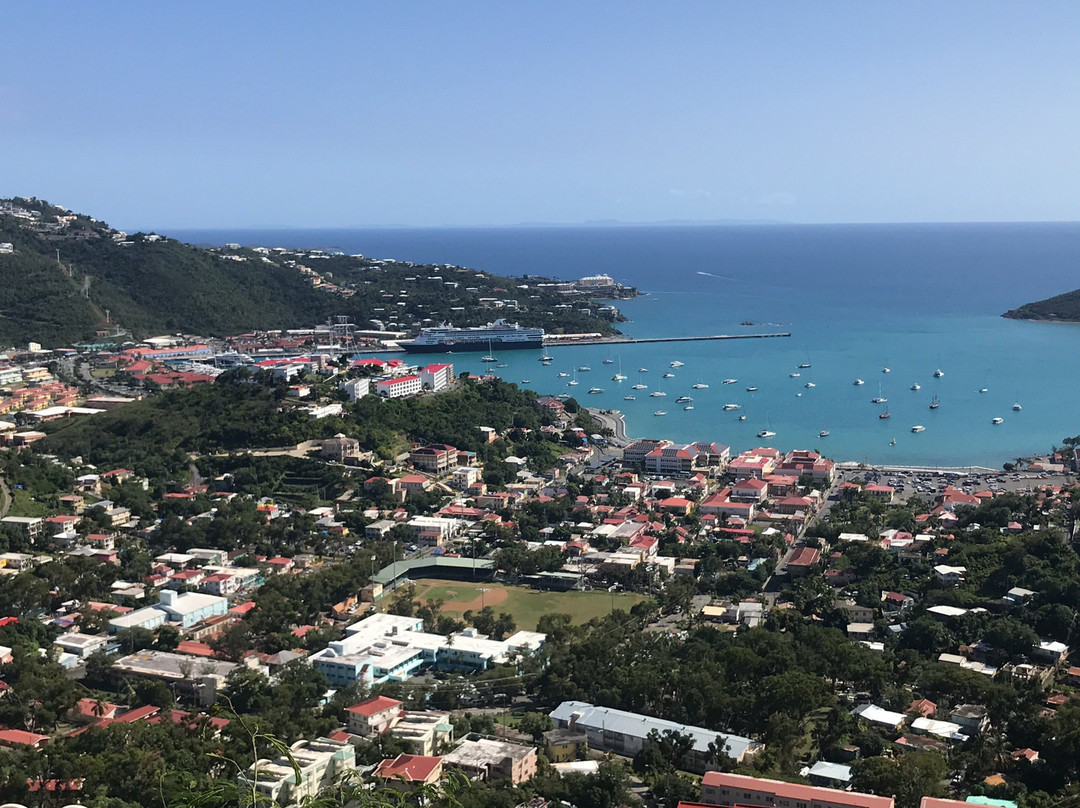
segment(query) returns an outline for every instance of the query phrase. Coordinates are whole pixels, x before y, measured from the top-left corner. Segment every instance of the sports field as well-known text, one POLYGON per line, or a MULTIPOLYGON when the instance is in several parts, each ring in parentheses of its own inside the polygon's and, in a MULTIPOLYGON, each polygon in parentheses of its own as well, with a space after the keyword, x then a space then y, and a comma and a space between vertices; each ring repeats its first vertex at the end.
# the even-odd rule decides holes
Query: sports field
POLYGON ((478 611, 484 606, 491 606, 496 613, 509 612, 520 630, 534 630, 540 617, 548 613, 568 613, 576 625, 595 617, 606 615, 614 608, 628 611, 637 603, 647 599, 643 595, 627 593, 609 593, 605 591, 581 592, 552 592, 536 590, 522 586, 509 586, 493 583, 458 582, 432 579, 415 580, 416 597, 421 600, 442 599, 442 612, 461 614, 468 610, 478 611))

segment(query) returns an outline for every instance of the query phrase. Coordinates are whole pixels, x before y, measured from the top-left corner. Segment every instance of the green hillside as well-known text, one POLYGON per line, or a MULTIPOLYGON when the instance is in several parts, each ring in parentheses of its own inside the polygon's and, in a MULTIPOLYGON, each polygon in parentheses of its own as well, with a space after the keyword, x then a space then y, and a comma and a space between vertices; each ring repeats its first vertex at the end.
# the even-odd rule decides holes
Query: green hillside
POLYGON ((415 333, 425 325, 448 321, 459 326, 483 324, 501 315, 555 332, 611 332, 610 319, 595 315, 601 307, 580 295, 565 295, 536 286, 543 279, 510 279, 459 267, 373 261, 360 256, 326 255, 314 250, 203 249, 151 234, 125 235, 96 220, 33 199, 0 200, 0 244, 12 244, 11 252, 0 252, 0 346, 35 341, 51 347, 92 338, 96 331, 121 327, 140 338, 156 333, 181 332, 220 337, 254 330, 311 327, 337 315, 349 316, 360 328, 371 328, 372 319, 391 329, 415 333))
POLYGON ((1001 316, 1012 319, 1066 322, 1080 322, 1080 289, 1040 301, 1027 304, 1007 312, 1001 316))

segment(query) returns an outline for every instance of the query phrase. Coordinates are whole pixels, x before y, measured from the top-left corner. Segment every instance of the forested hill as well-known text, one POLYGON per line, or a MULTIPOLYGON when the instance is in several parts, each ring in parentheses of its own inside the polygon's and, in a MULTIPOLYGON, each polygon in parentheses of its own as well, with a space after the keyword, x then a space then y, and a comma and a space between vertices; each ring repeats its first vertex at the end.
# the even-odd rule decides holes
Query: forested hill
POLYGON ((359 328, 380 327, 416 333, 425 324, 450 321, 459 326, 484 324, 504 312, 524 325, 540 325, 553 332, 612 331, 609 321, 581 310, 594 305, 537 287, 535 278, 526 286, 520 281, 449 265, 429 266, 370 260, 360 256, 330 255, 314 250, 204 249, 152 234, 124 234, 97 220, 33 199, 0 200, 0 243, 12 246, 0 249, 0 346, 34 341, 52 347, 91 338, 98 330, 126 329, 139 338, 166 331, 221 336, 265 329, 311 327, 336 315, 349 315, 359 328), (519 308, 493 310, 485 307, 485 300, 517 300, 519 308))
POLYGON ((1029 303, 1007 312, 1001 316, 1012 319, 1069 322, 1080 322, 1080 289, 1037 302, 1029 303))

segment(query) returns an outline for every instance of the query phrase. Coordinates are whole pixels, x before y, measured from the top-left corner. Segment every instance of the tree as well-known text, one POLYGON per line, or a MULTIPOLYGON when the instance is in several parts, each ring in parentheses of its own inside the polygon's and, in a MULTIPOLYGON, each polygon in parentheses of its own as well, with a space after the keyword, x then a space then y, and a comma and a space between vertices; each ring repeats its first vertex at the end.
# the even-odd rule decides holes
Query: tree
POLYGON ((853 768, 853 787, 859 791, 866 791, 883 796, 895 796, 898 808, 918 808, 923 797, 941 797, 944 793, 944 782, 949 769, 938 751, 921 753, 906 753, 895 759, 879 756, 857 761, 853 768))
POLYGON ((181 636, 179 630, 175 627, 167 624, 160 627, 157 633, 157 637, 154 643, 154 647, 159 650, 166 651, 173 651, 178 647, 181 636))

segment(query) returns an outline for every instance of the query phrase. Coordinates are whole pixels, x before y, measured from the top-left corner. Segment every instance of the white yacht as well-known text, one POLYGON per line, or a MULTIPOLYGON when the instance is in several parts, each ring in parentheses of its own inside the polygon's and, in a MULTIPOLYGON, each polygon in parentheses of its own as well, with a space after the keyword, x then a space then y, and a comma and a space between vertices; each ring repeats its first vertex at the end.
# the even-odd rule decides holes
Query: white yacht
POLYGON ((790 379, 791 378, 797 378, 801 376, 802 375, 798 372, 793 372, 789 374, 790 379))
POLYGON ((917 382, 912 384, 913 385, 909 388, 913 391, 919 391, 921 388, 921 384, 920 386, 917 382))
POLYGON ((1004 419, 1000 417, 994 417, 992 420, 992 424, 997 425, 1002 424, 1004 419))
POLYGON ((674 378, 676 374, 668 372, 663 374, 663 378, 674 378))
POLYGON ((887 403, 887 398, 879 395, 879 396, 872 399, 872 403, 878 404, 881 403, 887 403))
POLYGON ((664 416, 667 414, 666 411, 660 410, 653 412, 654 417, 655 416, 664 416))
POLYGON ((647 389, 647 385, 639 383, 632 386, 632 389, 638 390, 642 390, 647 389))
POLYGON ((723 409, 725 411, 734 411, 740 409, 740 405, 734 403, 724 404, 723 409))
POLYGON ((558 375, 559 378, 568 378, 571 374, 567 372, 559 372, 558 375))
POLYGON ((692 385, 693 389, 706 389, 710 386, 706 383, 699 382, 692 385))
POLYGON ((610 358, 606 358, 602 360, 602 364, 614 364, 614 360, 610 358))
POLYGON ((758 388, 755 386, 748 386, 746 389, 747 392, 756 392, 758 388))
POLYGON ((591 394, 599 394, 604 392, 605 391, 601 388, 595 387, 589 389, 588 393, 591 394))
POLYGON ((1012 410, 1016 411, 1020 411, 1022 410, 1022 406, 1018 401, 1013 404, 1012 410))
POLYGON ((988 388, 983 387, 985 388, 980 388, 978 392, 982 394, 982 393, 986 393, 988 392, 988 388))
POLYGON ((548 362, 553 361, 553 357, 545 354, 541 356, 539 361, 544 362, 548 362))
POLYGON ((888 367, 884 367, 882 370, 882 373, 890 373, 891 371, 892 370, 888 367))
POLYGON ((935 378, 940 378, 944 376, 945 375, 943 371, 939 368, 938 368, 933 374, 935 378))
POLYGON ((624 395, 624 400, 628 401, 632 401, 636 400, 634 395, 629 395, 625 396, 624 395))
POLYGON ((856 378, 853 383, 854 385, 859 386, 860 386, 866 383, 860 378, 856 378))
POLYGON ((675 403, 689 403, 694 400, 689 396, 684 395, 677 398, 675 403))
POLYGON ((808 382, 803 386, 806 388, 815 388, 816 384, 812 382, 808 382))
POLYGON ((819 437, 824 438, 824 437, 828 437, 830 434, 830 430, 826 429, 824 429, 819 432, 819 437))
POLYGON ((776 436, 776 433, 767 429, 764 429, 757 433, 757 437, 762 438, 771 438, 776 436))
POLYGON ((670 362, 670 367, 675 368, 679 368, 684 366, 684 363, 678 360, 670 362))
POLYGON ((738 380, 733 378, 731 379, 726 379, 722 381, 722 384, 733 384, 738 382, 738 380))
POLYGON ((683 410, 690 411, 694 410, 694 406, 692 404, 690 405, 686 405, 683 410))
POLYGON ((666 397, 666 392, 658 390, 650 393, 650 397, 666 397))
POLYGON ((582 366, 578 367, 578 372, 587 372, 591 371, 591 367, 587 366, 582 366))
POLYGON ((911 432, 916 433, 920 433, 925 431, 925 426, 921 425, 916 425, 911 428, 911 432))

